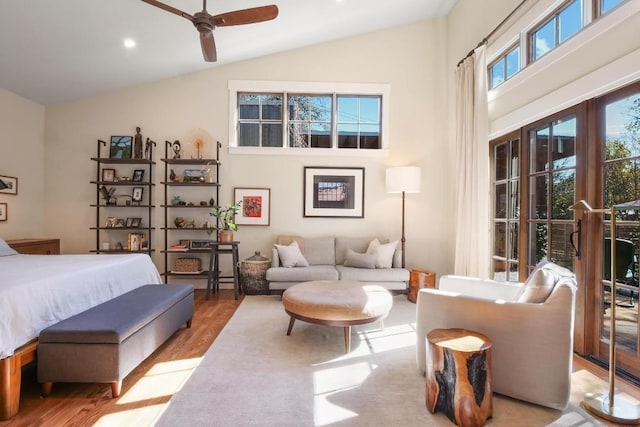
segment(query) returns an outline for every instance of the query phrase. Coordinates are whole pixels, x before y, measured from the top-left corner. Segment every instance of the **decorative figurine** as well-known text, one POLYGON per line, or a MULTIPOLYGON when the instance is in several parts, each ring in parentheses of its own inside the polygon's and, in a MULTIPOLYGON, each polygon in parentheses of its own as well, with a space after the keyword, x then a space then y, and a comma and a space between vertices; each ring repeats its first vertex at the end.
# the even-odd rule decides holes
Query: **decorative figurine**
POLYGON ((176 217, 174 221, 174 225, 175 224, 177 228, 183 228, 185 224, 186 221, 185 220, 183 217, 176 217))
POLYGON ((215 201, 213 197, 211 197, 211 199, 209 201, 209 205, 212 206, 215 204, 215 201))
POLYGON ((174 170, 172 168, 169 176, 172 182, 175 181, 175 180, 177 176, 174 170))
POLYGON ((175 140, 172 145, 172 149, 174 152, 173 160, 174 159, 180 159, 181 157, 181 153, 180 155, 181 149, 181 144, 179 140, 175 140))
POLYGON ((133 154, 133 158, 136 159, 142 159, 142 140, 141 129, 140 127, 136 127, 136 133, 134 137, 133 154))
POLYGON ((181 201, 181 200, 180 196, 176 195, 178 196, 174 196, 171 203, 173 206, 177 206, 180 205, 181 201))
POLYGON ((151 154, 152 146, 156 146, 156 142, 149 139, 151 138, 147 137, 145 147, 145 154, 144 152, 145 159, 150 160, 151 160, 151 154))

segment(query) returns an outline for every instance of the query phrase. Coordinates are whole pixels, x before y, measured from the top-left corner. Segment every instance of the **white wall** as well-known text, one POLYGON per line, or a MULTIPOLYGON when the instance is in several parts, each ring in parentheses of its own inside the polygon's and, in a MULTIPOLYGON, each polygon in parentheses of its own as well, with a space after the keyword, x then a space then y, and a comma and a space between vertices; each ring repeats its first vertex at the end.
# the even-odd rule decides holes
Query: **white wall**
MULTIPOLYGON (((89 204, 95 201, 95 188, 88 183, 95 175, 95 164, 88 159, 96 154, 96 139, 106 139, 115 134, 132 134, 138 125, 144 134, 159 142, 178 139, 186 144, 197 129, 223 144, 221 173, 222 191, 221 203, 231 202, 234 187, 271 187, 271 225, 267 227, 241 227, 236 236, 241 242, 241 259, 248 257, 256 250, 268 255, 277 233, 295 233, 307 236, 338 235, 350 236, 383 235, 396 239, 400 238, 401 201, 399 195, 384 193, 384 170, 386 166, 414 164, 423 167, 422 193, 407 195, 407 265, 432 269, 441 274, 452 269, 450 238, 448 234, 449 214, 447 188, 451 169, 444 160, 449 142, 446 138, 446 87, 443 83, 446 57, 445 21, 420 23, 229 65, 75 102, 47 107, 45 133, 47 151, 46 168, 47 232, 61 237, 63 253, 86 252, 95 246, 94 234, 88 230, 93 225, 94 213, 89 204), (391 151, 389 158, 260 156, 229 155, 227 151, 228 81, 238 79, 388 83, 391 87, 391 151), (365 166, 365 219, 302 218, 302 178, 303 166, 365 166)), ((161 241, 162 209, 155 208, 156 248, 161 241)), ((163 167, 159 159, 165 154, 163 149, 156 151, 156 182, 162 181, 163 167)), ((161 203, 162 187, 156 185, 156 205, 161 203)), ((162 257, 156 251, 156 261, 162 257)))
POLYGON ((0 203, 7 203, 8 209, 8 221, 0 221, 0 237, 7 239, 35 237, 51 237, 44 234, 45 229, 44 224, 45 209, 44 192, 44 180, 45 176, 44 165, 44 132, 45 106, 36 103, 4 90, 0 89, 0 127, 1 131, 0 140, 0 175, 18 178, 18 195, 0 194, 0 203))

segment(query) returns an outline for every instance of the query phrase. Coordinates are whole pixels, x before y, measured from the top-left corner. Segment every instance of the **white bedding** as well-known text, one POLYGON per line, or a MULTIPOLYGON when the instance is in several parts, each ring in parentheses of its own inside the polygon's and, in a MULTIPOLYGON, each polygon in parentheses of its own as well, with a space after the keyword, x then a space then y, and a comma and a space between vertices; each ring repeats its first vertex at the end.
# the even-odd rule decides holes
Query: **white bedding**
POLYGON ((147 254, 126 254, 124 255, 17 255, 0 257, 0 359, 13 355, 15 349, 37 337, 42 329, 85 310, 145 284, 160 284, 162 281, 157 269, 147 254))

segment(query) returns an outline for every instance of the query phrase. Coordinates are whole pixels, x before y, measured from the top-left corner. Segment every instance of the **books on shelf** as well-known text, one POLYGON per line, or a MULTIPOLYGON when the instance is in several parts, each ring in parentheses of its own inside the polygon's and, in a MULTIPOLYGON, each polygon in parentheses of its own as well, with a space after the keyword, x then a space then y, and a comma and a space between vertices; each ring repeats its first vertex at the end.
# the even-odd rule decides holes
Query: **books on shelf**
POLYGON ((127 244, 127 248, 129 251, 133 251, 148 250, 148 239, 146 233, 128 233, 127 244))

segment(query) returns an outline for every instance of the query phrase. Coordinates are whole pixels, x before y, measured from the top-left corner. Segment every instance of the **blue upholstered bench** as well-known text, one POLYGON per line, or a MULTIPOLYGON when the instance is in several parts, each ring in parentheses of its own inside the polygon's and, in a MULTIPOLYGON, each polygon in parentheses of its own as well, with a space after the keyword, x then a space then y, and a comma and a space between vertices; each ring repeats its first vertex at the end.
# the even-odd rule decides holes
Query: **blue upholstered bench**
POLYGON ((54 382, 110 383, 113 397, 119 397, 123 378, 159 347, 185 323, 190 327, 194 309, 193 285, 145 285, 96 306, 45 329, 39 334, 37 356, 38 381, 42 384, 43 396, 49 395, 54 382))

